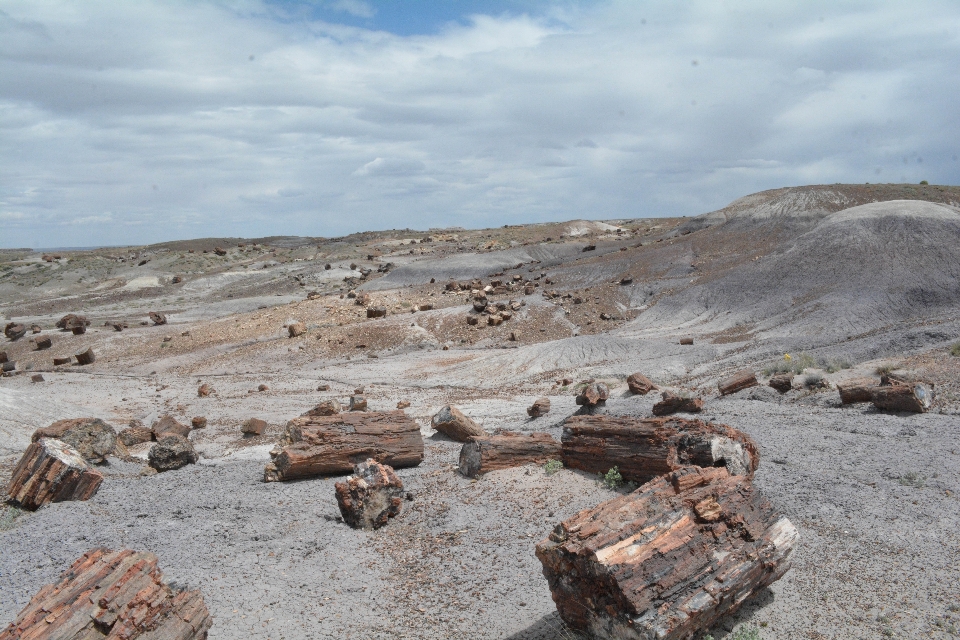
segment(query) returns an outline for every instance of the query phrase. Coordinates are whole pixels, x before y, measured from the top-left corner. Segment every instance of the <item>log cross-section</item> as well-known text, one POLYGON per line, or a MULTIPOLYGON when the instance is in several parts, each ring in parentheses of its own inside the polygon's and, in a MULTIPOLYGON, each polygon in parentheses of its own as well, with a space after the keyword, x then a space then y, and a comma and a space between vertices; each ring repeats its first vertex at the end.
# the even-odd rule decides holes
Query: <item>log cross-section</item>
POLYGON ((548 433, 534 433, 526 434, 509 432, 495 435, 471 438, 461 449, 459 460, 459 472, 466 477, 474 477, 495 470, 531 464, 543 464, 552 459, 559 459, 561 455, 561 445, 548 433))
POLYGON ((271 452, 273 460, 265 467, 264 480, 267 482, 326 475, 342 475, 351 473, 355 465, 371 458, 378 462, 396 468, 417 466, 423 461, 424 447, 419 425, 402 411, 386 412, 363 412, 345 413, 329 416, 302 416, 289 421, 278 447, 271 452))
POLYGON ((90 467, 79 453, 65 442, 52 438, 40 438, 29 446, 14 470, 8 488, 8 495, 25 509, 34 510, 48 503, 75 500, 86 500, 96 494, 103 480, 103 475, 90 467))

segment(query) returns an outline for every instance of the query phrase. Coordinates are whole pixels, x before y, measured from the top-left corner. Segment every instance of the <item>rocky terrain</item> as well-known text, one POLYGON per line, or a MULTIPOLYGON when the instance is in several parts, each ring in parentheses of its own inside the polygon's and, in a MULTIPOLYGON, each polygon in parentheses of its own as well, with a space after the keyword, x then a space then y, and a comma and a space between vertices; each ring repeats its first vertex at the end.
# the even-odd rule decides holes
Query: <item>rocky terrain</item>
POLYGON ((560 620, 533 547, 563 520, 629 489, 606 486, 588 472, 527 465, 468 479, 457 472, 460 445, 431 428, 432 415, 453 404, 485 429, 551 433, 559 440, 564 419, 578 411, 574 395, 591 379, 610 386, 603 414, 649 417, 661 394, 634 395, 625 378, 640 371, 662 388, 703 398, 702 418, 732 426, 753 438, 761 453, 754 483, 796 527, 800 536, 789 573, 707 633, 718 639, 752 628, 763 638, 950 638, 960 634, 960 444, 960 188, 931 185, 824 185, 756 193, 698 218, 578 221, 487 229, 388 230, 335 238, 217 238, 85 251, 0 250, 1 321, 40 330, 0 344, 13 368, 0 381, 0 472, 5 484, 36 430, 62 418, 97 417, 120 429, 135 421, 148 427, 166 413, 185 424, 204 416, 207 426, 190 431, 199 462, 159 474, 144 463, 152 443, 131 445, 129 455, 96 467, 105 479, 92 500, 51 504, 30 513, 8 503, 0 512, 0 625, 12 621, 41 586, 54 582, 83 553, 98 546, 154 553, 169 583, 201 591, 213 620, 210 638, 577 638, 560 620), (407 401, 426 443, 423 463, 396 471, 409 495, 398 516, 376 531, 353 530, 340 519, 332 478, 263 483, 263 468, 288 421, 328 399, 346 403, 361 385, 370 410, 388 411, 407 401), (869 403, 842 405, 836 387, 859 377, 879 381, 882 374, 933 385, 933 405, 927 413, 883 412, 869 403), (757 373, 761 385, 721 397, 717 381, 745 367, 757 373), (55 327, 68 312, 85 316, 90 326, 77 333, 55 327), (765 386, 772 374, 796 373, 785 394, 765 386), (533 419, 525 410, 541 396, 550 399, 550 413, 533 419), (260 435, 240 431, 250 417, 267 421, 260 435), (91 348, 94 363, 80 366, 74 357, 91 348), (40 349, 34 337, 50 337, 51 347, 40 349))

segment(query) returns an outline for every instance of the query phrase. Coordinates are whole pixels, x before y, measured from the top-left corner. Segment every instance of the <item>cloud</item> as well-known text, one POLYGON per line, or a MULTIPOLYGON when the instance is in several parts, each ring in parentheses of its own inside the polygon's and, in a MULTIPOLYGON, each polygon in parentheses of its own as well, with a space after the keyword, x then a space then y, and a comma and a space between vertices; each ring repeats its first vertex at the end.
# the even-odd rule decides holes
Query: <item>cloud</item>
POLYGON ((367 18, 372 18, 376 13, 376 9, 371 6, 368 2, 364 2, 360 0, 338 0, 329 3, 329 7, 335 11, 347 13, 356 17, 367 18))
MULTIPOLYGON (((41 236, 50 245, 137 243, 196 236, 339 235, 362 229, 459 225, 464 227, 578 218, 695 215, 757 190, 794 184, 877 181, 878 173, 889 181, 958 183, 960 124, 954 116, 960 80, 952 62, 960 56, 960 7, 946 0, 911 3, 780 3, 747 7, 700 0, 675 6, 621 2, 564 3, 525 15, 472 15, 430 34, 404 36, 317 20, 253 0, 241 3, 141 1, 137 3, 6 0, 0 16, 0 204, 0 245, 22 246, 41 236)), ((341 6, 346 17, 374 9, 360 2, 341 6)))

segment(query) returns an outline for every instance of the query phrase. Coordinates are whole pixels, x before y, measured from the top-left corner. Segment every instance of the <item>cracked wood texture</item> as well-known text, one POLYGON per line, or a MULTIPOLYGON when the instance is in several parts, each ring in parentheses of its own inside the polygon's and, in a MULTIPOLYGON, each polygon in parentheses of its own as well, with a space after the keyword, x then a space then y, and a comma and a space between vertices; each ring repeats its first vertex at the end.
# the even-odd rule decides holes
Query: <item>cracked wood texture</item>
POLYGON ((789 559, 798 537, 795 527, 762 496, 747 476, 731 476, 724 468, 686 467, 647 483, 635 491, 581 512, 557 526, 535 549, 561 617, 569 626, 598 638, 649 640, 688 640, 712 626, 721 617, 735 611, 748 598, 784 575, 791 565, 789 559))
POLYGON ((495 435, 471 438, 461 449, 459 460, 459 470, 462 475, 471 478, 494 470, 520 466, 527 464, 544 464, 550 459, 561 459, 561 445, 548 433, 534 433, 526 434, 506 432, 495 435))
POLYGON ((64 573, 58 583, 46 585, 35 595, 13 623, 0 633, 0 640, 204 640, 213 622, 199 590, 176 592, 165 584, 155 554, 129 550, 111 551, 103 547, 86 552, 64 573))
POLYGON ((878 386, 871 391, 871 401, 879 409, 889 411, 897 411, 923 413, 930 409, 932 398, 932 391, 929 386, 921 383, 911 383, 907 384, 895 384, 887 386, 878 386))
POLYGON ((335 483, 335 493, 339 508, 345 522, 354 528, 377 529, 387 524, 389 520, 400 513, 403 500, 403 484, 392 467, 378 463, 374 460, 370 459, 355 466, 354 474, 344 481, 335 483))
POLYGON ((90 468, 79 452, 72 448, 66 442, 53 438, 41 438, 29 445, 14 470, 8 487, 8 495, 25 509, 34 510, 48 503, 75 500, 87 500, 96 494, 103 480, 103 476, 100 472, 90 468))
POLYGON ((288 423, 278 448, 271 452, 273 460, 265 468, 264 481, 269 482, 324 475, 343 475, 351 473, 355 465, 371 458, 378 462, 396 468, 417 466, 423 461, 424 445, 418 424, 402 411, 345 413, 329 416, 303 416, 295 418, 288 423))
POLYGON ((735 475, 751 474, 759 465, 759 452, 753 440, 744 433, 725 425, 675 417, 648 418, 644 419, 626 416, 597 415, 593 416, 572 416, 565 421, 561 440, 563 461, 566 467, 597 473, 605 473, 616 465, 625 480, 642 483, 681 467, 691 465, 706 467, 725 466, 735 475))

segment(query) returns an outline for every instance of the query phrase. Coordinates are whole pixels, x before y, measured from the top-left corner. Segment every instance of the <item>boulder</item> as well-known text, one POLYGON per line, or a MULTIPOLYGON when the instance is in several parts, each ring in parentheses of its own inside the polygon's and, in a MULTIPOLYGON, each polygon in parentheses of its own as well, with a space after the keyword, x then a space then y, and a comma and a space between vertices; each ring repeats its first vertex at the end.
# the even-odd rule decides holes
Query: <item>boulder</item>
POLYGON ((481 427, 455 407, 447 405, 432 417, 431 425, 434 429, 458 442, 466 442, 472 437, 489 435, 481 427))
POLYGON ((148 456, 148 462, 151 467, 160 472, 179 469, 188 464, 195 464, 199 457, 190 440, 183 436, 167 433, 150 449, 148 456))
POLYGON ((53 438, 61 440, 74 449, 87 461, 97 464, 105 463, 107 455, 115 455, 117 443, 117 435, 115 429, 110 425, 102 420, 90 417, 60 420, 36 430, 33 434, 31 440, 36 442, 43 438, 53 438))
POLYGON ((633 394, 644 395, 658 388, 649 378, 638 372, 630 375, 626 381, 629 389, 633 394))
POLYGON ((536 418, 540 417, 550 412, 550 402, 549 398, 543 397, 536 400, 527 410, 528 417, 536 418))
POLYGON ((31 443, 14 469, 7 490, 9 497, 25 509, 34 510, 48 503, 72 500, 86 500, 95 495, 103 479, 103 475, 88 466, 81 454, 64 441, 53 438, 41 438, 31 443))
POLYGON ((335 483, 335 493, 339 508, 345 522, 352 527, 362 529, 377 529, 387 524, 389 519, 399 514, 402 506, 403 498, 403 484, 392 467, 379 463, 372 458, 354 466, 354 474, 344 481, 335 483))

